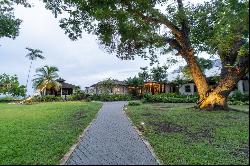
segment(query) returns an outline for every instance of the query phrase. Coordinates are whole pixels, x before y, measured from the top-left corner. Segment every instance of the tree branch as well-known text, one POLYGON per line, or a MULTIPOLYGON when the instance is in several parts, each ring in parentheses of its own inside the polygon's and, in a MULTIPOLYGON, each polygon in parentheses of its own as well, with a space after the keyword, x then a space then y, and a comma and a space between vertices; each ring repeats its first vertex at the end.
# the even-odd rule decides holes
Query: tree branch
POLYGON ((181 30, 185 36, 185 38, 188 38, 190 30, 189 26, 188 19, 185 13, 182 0, 177 0, 178 5, 178 9, 180 13, 181 11, 181 17, 182 15, 181 19, 182 17, 181 24, 182 28, 181 30))
POLYGON ((157 24, 162 24, 169 28, 173 33, 174 35, 181 36, 181 33, 178 27, 173 24, 172 22, 165 18, 161 20, 162 19, 158 19, 150 16, 147 16, 142 13, 138 11, 137 10, 134 14, 133 12, 134 15, 139 17, 143 19, 144 20, 149 23, 152 22, 156 23, 157 24))
POLYGON ((169 28, 171 30, 174 35, 181 36, 181 32, 179 28, 176 26, 169 20, 163 15, 160 12, 159 14, 161 18, 159 18, 161 19, 157 18, 147 15, 145 15, 141 12, 137 10, 133 9, 133 8, 130 2, 126 1, 123 1, 123 2, 128 8, 128 12, 129 12, 133 15, 139 17, 148 23, 151 23, 162 24, 169 28))

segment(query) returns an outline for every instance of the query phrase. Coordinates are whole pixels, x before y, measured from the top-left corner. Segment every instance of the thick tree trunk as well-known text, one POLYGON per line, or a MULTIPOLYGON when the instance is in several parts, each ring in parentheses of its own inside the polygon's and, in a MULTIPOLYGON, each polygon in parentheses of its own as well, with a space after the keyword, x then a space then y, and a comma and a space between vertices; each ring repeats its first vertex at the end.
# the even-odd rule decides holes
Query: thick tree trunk
POLYGON ((191 74, 196 86, 197 86, 198 93, 200 98, 197 104, 198 104, 199 108, 203 110, 229 109, 228 108, 227 103, 228 94, 229 95, 232 90, 241 78, 247 73, 248 69, 247 65, 248 63, 248 57, 246 58, 242 58, 242 60, 240 64, 236 67, 227 69, 227 71, 223 78, 219 83, 214 89, 209 89, 208 84, 204 75, 201 71, 199 66, 195 59, 194 55, 192 51, 190 51, 183 54, 183 55, 188 65, 191 74))
POLYGON ((186 61, 195 84, 197 88, 198 93, 200 97, 200 99, 203 99, 205 95, 209 88, 207 83, 206 78, 202 72, 195 58, 193 50, 192 49, 189 51, 187 51, 182 55, 183 57, 186 61))
POLYGON ((228 109, 227 104, 227 99, 230 93, 241 78, 246 74, 248 70, 245 68, 234 68, 228 72, 224 79, 222 79, 219 83, 214 89, 210 89, 210 91, 206 94, 205 98, 198 103, 199 108, 202 109, 209 110, 224 109, 228 109))

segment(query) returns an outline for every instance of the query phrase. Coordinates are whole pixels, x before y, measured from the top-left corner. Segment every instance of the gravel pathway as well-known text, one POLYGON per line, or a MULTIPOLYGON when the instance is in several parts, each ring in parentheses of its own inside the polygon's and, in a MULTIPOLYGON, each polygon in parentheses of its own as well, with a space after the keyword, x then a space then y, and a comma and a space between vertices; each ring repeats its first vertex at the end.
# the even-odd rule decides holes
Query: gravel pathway
POLYGON ((65 164, 68 165, 136 165, 134 164, 141 165, 156 165, 158 164, 155 159, 152 155, 147 147, 143 142, 126 117, 122 111, 123 106, 128 103, 124 102, 105 102, 102 107, 97 116, 97 118, 94 122, 89 128, 65 164))

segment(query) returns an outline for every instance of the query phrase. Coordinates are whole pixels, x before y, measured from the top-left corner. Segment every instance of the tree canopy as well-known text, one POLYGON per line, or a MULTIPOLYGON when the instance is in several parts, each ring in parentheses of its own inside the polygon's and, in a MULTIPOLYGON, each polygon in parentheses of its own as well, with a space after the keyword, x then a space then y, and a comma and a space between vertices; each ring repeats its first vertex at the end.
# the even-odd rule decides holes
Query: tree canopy
POLYGON ((211 2, 207 2, 203 5, 198 5, 193 9, 192 18, 192 26, 197 27, 192 29, 192 33, 191 40, 194 46, 200 51, 205 51, 211 54, 218 54, 222 62, 222 76, 226 75, 228 71, 225 71, 229 68, 237 66, 243 66, 248 63, 249 49, 249 0, 212 0, 211 2))
POLYGON ((24 85, 20 85, 19 80, 18 82, 18 77, 15 75, 13 76, 5 74, 1 74, 3 75, 0 75, 0 94, 9 95, 14 96, 12 97, 18 96, 16 97, 21 96, 25 96, 25 94, 26 90, 24 85))
POLYGON ((32 61, 38 59, 45 59, 45 58, 42 54, 43 52, 42 51, 38 49, 34 49, 27 47, 25 48, 29 51, 26 56, 28 59, 32 61))
POLYGON ((15 4, 22 5, 26 7, 31 7, 31 5, 24 0, 3 0, 1 1, 0 2, 0 38, 4 37, 13 38, 13 39, 17 36, 19 35, 19 28, 22 21, 14 16, 14 10, 13 5, 15 4))
POLYGON ((83 30, 97 36, 100 44, 110 53, 116 53, 117 57, 124 59, 134 59, 134 55, 149 59, 153 62, 157 60, 157 56, 172 51, 177 55, 180 55, 187 63, 188 68, 197 88, 200 99, 198 103, 200 109, 219 107, 226 108, 226 101, 229 94, 237 83, 249 70, 248 66, 249 58, 248 54, 249 50, 249 9, 247 0, 213 0, 196 5, 190 3, 184 4, 182 0, 135 0, 131 1, 125 0, 81 0, 62 0, 52 1, 44 0, 46 7, 53 12, 56 16, 64 12, 69 13, 66 17, 60 20, 60 26, 71 39, 75 40, 82 37, 83 30), (209 86, 205 76, 196 58, 197 52, 206 51, 213 54, 218 54, 223 64, 222 71, 222 78, 216 87, 212 90, 209 86))
POLYGON ((101 91, 103 91, 105 93, 112 93, 113 86, 114 88, 116 85, 114 82, 114 80, 110 78, 104 80, 99 82, 98 85, 100 89, 101 87, 101 91))

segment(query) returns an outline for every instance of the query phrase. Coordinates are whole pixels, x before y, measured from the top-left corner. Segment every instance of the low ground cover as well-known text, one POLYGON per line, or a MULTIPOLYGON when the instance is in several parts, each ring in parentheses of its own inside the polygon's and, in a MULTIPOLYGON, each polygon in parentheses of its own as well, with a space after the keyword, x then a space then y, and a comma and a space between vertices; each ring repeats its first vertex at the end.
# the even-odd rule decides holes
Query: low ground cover
POLYGON ((129 117, 150 143, 153 147, 156 154, 164 164, 173 164, 177 165, 186 164, 211 164, 209 165, 218 164, 235 164, 240 165, 245 164, 249 164, 249 116, 248 112, 249 112, 248 106, 232 106, 236 109, 240 108, 239 111, 229 111, 200 112, 192 107, 196 104, 188 103, 190 104, 182 103, 153 103, 149 104, 133 105, 127 107, 129 108, 125 111, 129 117))
POLYGON ((59 164, 60 160, 63 156, 75 142, 86 126, 95 118, 96 114, 101 107, 101 103, 93 102, 56 102, 52 103, 44 103, 29 105, 13 105, 5 103, 0 103, 0 165, 7 164, 59 164))

